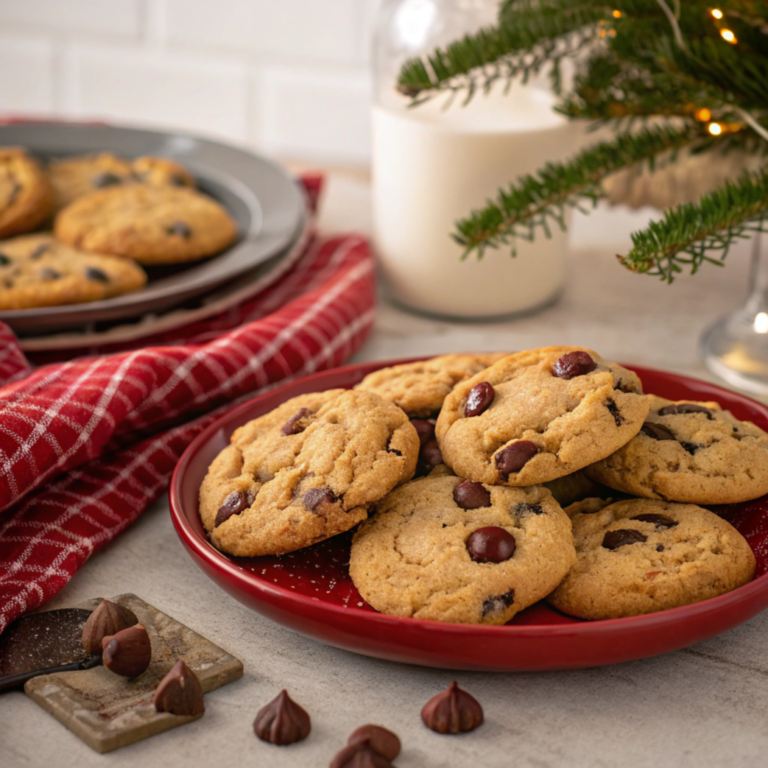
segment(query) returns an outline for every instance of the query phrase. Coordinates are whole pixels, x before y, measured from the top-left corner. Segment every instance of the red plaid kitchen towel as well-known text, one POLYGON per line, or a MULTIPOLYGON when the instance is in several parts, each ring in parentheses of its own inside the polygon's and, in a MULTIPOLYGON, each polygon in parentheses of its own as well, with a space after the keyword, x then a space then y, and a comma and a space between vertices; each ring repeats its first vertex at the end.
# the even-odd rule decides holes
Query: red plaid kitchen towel
POLYGON ((15 617, 48 601, 63 587, 90 556, 126 528, 166 487, 180 454, 197 433, 231 405, 288 380, 342 364, 361 346, 371 329, 375 306, 374 266, 367 241, 357 235, 311 240, 294 268, 273 285, 235 311, 183 330, 182 337, 166 334, 162 345, 123 351, 109 356, 86 357, 33 370, 7 326, 0 324, 0 633, 15 617))

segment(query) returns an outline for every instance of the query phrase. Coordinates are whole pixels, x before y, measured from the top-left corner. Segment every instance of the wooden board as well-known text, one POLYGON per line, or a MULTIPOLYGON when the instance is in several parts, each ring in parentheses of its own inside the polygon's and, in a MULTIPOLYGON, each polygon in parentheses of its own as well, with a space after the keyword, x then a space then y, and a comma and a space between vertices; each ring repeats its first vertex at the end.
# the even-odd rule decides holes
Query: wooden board
MULTIPOLYGON (((197 719, 156 712, 152 702, 152 696, 157 685, 179 659, 183 659, 199 678, 204 692, 209 692, 240 678, 244 668, 240 661, 200 635, 132 594, 125 594, 109 599, 132 610, 147 630, 152 647, 152 661, 149 668, 138 678, 130 680, 117 676, 101 666, 89 670, 62 672, 36 677, 26 682, 25 691, 28 696, 57 719, 97 752, 105 753, 197 719)), ((98 598, 74 607, 93 609, 102 601, 98 598)))

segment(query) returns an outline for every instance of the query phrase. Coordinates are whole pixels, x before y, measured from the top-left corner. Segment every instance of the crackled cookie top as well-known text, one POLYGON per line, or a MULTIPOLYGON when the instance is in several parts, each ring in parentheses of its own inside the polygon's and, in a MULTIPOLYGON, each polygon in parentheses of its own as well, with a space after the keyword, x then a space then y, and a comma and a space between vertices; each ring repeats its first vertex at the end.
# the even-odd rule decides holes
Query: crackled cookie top
POLYGON ((55 236, 68 244, 88 250, 131 257, 143 264, 167 264, 198 259, 218 253, 234 241, 237 234, 235 223, 223 207, 210 198, 191 189, 161 186, 134 185, 118 186, 94 192, 77 199, 59 213, 55 221, 55 236))
POLYGON ((736 503, 760 497, 768 492, 768 435, 752 423, 739 421, 715 402, 672 401, 649 395, 651 410, 640 433, 618 451, 585 470, 592 479, 610 487, 642 497, 701 504, 736 503))
POLYGON ((412 481, 391 493, 376 505, 376 512, 354 535, 350 561, 350 575, 364 599, 377 610, 392 615, 457 623, 504 624, 518 612, 545 597, 561 580, 575 561, 570 521, 548 491, 540 487, 516 489, 475 483, 451 476, 437 475, 412 481))
POLYGON ((410 417, 425 418, 437 415, 445 399, 457 383, 478 373, 507 355, 507 353, 486 353, 482 354, 452 354, 435 357, 427 360, 404 364, 381 369, 369 374, 355 389, 373 392, 393 402, 404 410, 410 417))
POLYGON ((128 259, 78 250, 61 243, 48 234, 22 236, 0 242, 0 309, 18 309, 79 303, 106 299, 140 289, 146 282, 146 275, 139 265, 128 259))
POLYGON ((367 517, 368 507, 414 474, 420 440, 402 409, 372 393, 334 390, 295 397, 271 412, 244 425, 233 433, 230 446, 223 450, 212 463, 200 490, 200 514, 215 546, 238 557, 280 554, 304 547, 350 529, 367 517))
POLYGON ((458 384, 445 401, 437 422, 436 433, 444 461, 459 475, 479 482, 523 486, 546 482, 574 472, 609 455, 628 442, 641 428, 649 407, 636 374, 614 363, 607 362, 591 350, 574 347, 547 347, 505 357, 484 371, 458 384))
POLYGON ((575 504, 570 511, 578 562, 548 599, 559 610, 585 619, 603 619, 645 614, 697 602, 726 593, 750 581, 754 575, 755 558, 745 539, 730 524, 713 513, 696 506, 644 499, 633 499, 613 503, 590 500, 575 504))
POLYGON ((40 166, 22 148, 0 148, 0 237, 6 237, 31 231, 40 224, 52 213, 52 190, 40 166))

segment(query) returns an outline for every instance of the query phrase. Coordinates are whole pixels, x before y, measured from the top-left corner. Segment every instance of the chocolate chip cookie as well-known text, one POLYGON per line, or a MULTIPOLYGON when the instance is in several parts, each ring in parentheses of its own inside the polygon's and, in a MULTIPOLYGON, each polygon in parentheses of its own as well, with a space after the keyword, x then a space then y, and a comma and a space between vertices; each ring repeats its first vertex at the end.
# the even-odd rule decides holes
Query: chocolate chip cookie
POLYGON ((59 210, 80 197, 101 189, 129 184, 143 183, 152 186, 177 186, 194 187, 195 183, 193 178, 185 168, 177 163, 163 158, 141 157, 133 161, 126 160, 107 152, 95 154, 79 156, 53 161, 48 165, 48 176, 54 191, 54 210, 59 210))
POLYGON ((557 586, 576 560, 569 520, 548 491, 542 488, 509 488, 481 484, 449 476, 433 476, 412 481, 392 492, 376 505, 376 514, 366 521, 354 535, 350 561, 350 574, 361 595, 375 610, 392 615, 455 623, 504 624, 520 611, 541 599, 557 586))
POLYGON ((413 418, 428 418, 438 414, 446 397, 458 383, 478 373, 507 355, 507 353, 487 353, 483 354, 452 354, 435 357, 427 360, 384 368, 369 374, 355 389, 373 392, 393 402, 413 418))
POLYGON ((36 161, 27 154, 22 148, 0 148, 0 238, 21 234, 31 231, 50 216, 52 209, 52 191, 44 173, 36 161))
POLYGON ((55 235, 64 242, 83 249, 130 257, 143 264, 168 264, 195 260, 216 254, 231 244, 237 236, 236 225, 224 208, 213 200, 191 189, 166 186, 154 187, 139 184, 101 190, 77 199, 58 214, 55 221, 55 235))
POLYGON ((584 502, 571 510, 577 562, 557 589, 549 596, 548 601, 563 612, 586 619, 606 619, 645 614, 697 602, 726 593, 750 581, 755 572, 755 558, 745 539, 730 524, 713 513, 696 506, 642 499, 633 499, 616 502, 584 502))
POLYGON ((413 476, 420 440, 402 409, 372 393, 332 390, 299 396, 235 431, 228 446, 212 463, 200 489, 200 513, 205 527, 211 534, 211 540, 219 549, 236 556, 273 555, 293 551, 348 530, 367 517, 369 506, 384 497, 392 488, 413 476))
POLYGON ((114 297, 140 289, 146 282, 146 275, 139 265, 128 259, 77 250, 57 241, 49 234, 23 236, 0 242, 0 310, 31 308, 87 302, 114 297))
POLYGON ((515 354, 502 359, 484 371, 458 384, 446 398, 436 425, 436 433, 443 459, 458 475, 480 482, 518 486, 526 486, 547 482, 574 472, 611 454, 630 440, 641 428, 650 408, 636 374, 614 363, 607 362, 591 350, 574 347, 548 347, 515 354))
POLYGON ((638 435, 616 452, 584 470, 592 479, 617 490, 643 497, 698 504, 724 504, 741 502, 757 498, 768 493, 768 435, 752 423, 739 421, 715 402, 673 401, 649 395, 650 414, 638 435))

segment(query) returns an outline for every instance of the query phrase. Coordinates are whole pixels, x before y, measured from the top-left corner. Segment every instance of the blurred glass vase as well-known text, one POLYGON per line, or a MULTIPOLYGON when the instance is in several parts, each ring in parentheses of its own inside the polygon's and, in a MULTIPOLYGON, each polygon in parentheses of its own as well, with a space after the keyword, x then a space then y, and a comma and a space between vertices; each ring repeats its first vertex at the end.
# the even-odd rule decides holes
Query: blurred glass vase
POLYGON ((466 93, 442 93, 417 107, 395 87, 402 62, 424 54, 495 21, 499 0, 391 0, 382 4, 376 20, 374 44, 373 167, 373 205, 374 237, 380 270, 392 301, 418 311, 441 317, 487 319, 535 310, 554 301, 564 284, 568 236, 554 224, 549 238, 517 242, 514 258, 511 244, 496 250, 487 249, 481 261, 473 255, 462 261, 463 248, 450 238, 457 221, 481 206, 514 178, 540 169, 546 162, 566 157, 575 145, 574 134, 567 121, 553 111, 554 96, 544 88, 499 82, 487 93, 481 89, 465 104, 466 93))

